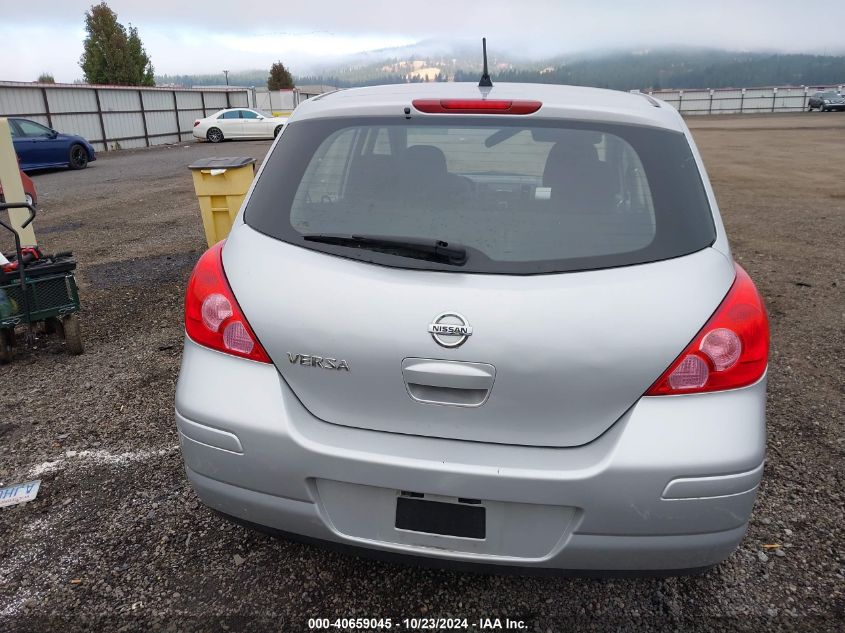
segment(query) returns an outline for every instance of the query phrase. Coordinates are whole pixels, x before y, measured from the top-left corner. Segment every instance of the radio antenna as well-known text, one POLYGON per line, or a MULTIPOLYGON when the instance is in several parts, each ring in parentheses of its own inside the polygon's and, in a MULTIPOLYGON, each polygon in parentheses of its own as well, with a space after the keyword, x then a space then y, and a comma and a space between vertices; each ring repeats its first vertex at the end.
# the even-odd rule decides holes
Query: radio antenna
POLYGON ((487 52, 486 45, 486 38, 482 38, 483 54, 483 73, 479 82, 478 87, 492 87, 493 85, 488 70, 487 52))

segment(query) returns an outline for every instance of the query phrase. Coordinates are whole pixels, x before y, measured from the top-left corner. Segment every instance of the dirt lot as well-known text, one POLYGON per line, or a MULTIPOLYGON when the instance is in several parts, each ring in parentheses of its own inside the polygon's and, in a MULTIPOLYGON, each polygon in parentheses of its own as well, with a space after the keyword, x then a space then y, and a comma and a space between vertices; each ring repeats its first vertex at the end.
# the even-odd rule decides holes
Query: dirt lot
POLYGON ((696 630, 837 630, 845 617, 845 496, 843 388, 845 384, 845 277, 845 114, 803 114, 772 116, 718 117, 690 121, 710 172, 736 256, 756 280, 767 301, 774 333, 770 375, 768 464, 749 532, 738 552, 707 575, 685 578, 604 580, 478 575, 376 562, 268 537, 229 524, 198 503, 183 474, 172 413, 173 393, 180 359, 182 289, 204 243, 187 164, 200 156, 249 154, 261 160, 269 142, 179 146, 104 155, 84 173, 56 172, 35 175, 43 209, 36 227, 47 249, 72 249, 79 257, 86 355, 70 358, 57 343, 41 341, 0 372, 0 482, 11 483, 39 477, 44 481, 36 502, 0 511, 0 630, 305 631, 308 617, 427 616, 506 617, 524 619, 530 631, 671 629, 696 630))

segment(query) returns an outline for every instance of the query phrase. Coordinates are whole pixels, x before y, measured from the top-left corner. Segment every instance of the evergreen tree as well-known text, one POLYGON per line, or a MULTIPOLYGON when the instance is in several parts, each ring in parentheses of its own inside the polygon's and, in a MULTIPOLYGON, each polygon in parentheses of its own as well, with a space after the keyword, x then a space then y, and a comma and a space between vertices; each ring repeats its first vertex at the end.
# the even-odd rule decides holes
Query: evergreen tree
POLYGON ((291 74, 280 61, 279 61, 271 65, 270 74, 267 80, 267 84, 268 90, 273 91, 284 89, 290 89, 294 88, 294 82, 291 74))
POLYGON ((131 73, 131 84, 136 85, 155 86, 153 68, 143 46, 136 27, 130 23, 128 31, 127 48, 128 64, 128 68, 131 73))
POLYGON ((93 5, 85 15, 85 26, 87 33, 80 62, 86 82, 100 84, 154 86, 154 69, 138 35, 137 29, 130 24, 128 31, 117 19, 117 15, 104 1, 97 5, 93 5))

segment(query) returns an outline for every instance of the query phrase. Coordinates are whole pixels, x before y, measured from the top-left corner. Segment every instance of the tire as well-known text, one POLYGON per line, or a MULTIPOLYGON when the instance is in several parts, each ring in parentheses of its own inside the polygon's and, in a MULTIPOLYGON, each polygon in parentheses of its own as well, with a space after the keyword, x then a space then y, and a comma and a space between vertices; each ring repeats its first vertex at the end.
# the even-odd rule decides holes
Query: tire
POLYGON ((82 354, 84 350, 79 322, 77 312, 64 317, 62 320, 62 327, 65 341, 67 346, 67 350, 70 354, 75 355, 82 354))
POLYGON ((826 106, 825 105, 821 105, 819 108, 819 112, 822 113, 826 112, 827 110, 826 106))
POLYGON ((273 134, 273 138, 276 138, 279 134, 282 131, 283 127, 282 125, 275 127, 273 134))
POLYGON ((207 131, 206 138, 209 142, 214 143, 218 143, 224 140, 224 136, 221 130, 216 127, 212 127, 207 131))
POLYGON ((71 170, 78 170, 85 169, 88 165, 89 159, 87 149, 83 146, 79 144, 73 144, 69 151, 69 160, 68 165, 71 170))
POLYGON ((13 330, 7 329, 0 329, 0 365, 6 364, 11 362, 13 358, 13 353, 12 349, 13 341, 13 330))
MULTIPOLYGON (((26 203, 31 205, 34 206, 34 202, 32 197, 30 193, 25 193, 25 199, 26 203)), ((0 196, 0 204, 1 204, 5 203, 5 199, 3 195, 1 193, 0 196)))

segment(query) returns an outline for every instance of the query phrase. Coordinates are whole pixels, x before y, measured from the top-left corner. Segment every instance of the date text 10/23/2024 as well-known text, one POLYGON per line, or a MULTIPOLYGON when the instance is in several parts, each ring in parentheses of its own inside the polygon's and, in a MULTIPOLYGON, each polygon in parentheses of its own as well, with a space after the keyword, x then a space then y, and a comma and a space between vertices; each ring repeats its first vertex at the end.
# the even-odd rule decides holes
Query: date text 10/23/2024
POLYGON ((414 617, 416 618, 309 618, 308 623, 309 630, 337 630, 374 631, 395 629, 400 630, 477 630, 481 631, 508 630, 526 630, 529 626, 524 620, 505 618, 479 618, 475 619, 461 618, 414 617))

